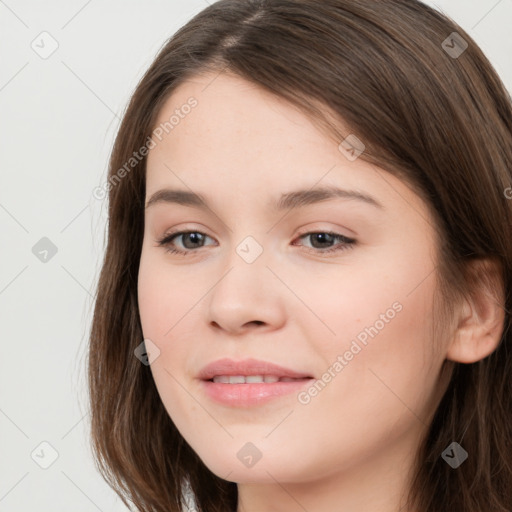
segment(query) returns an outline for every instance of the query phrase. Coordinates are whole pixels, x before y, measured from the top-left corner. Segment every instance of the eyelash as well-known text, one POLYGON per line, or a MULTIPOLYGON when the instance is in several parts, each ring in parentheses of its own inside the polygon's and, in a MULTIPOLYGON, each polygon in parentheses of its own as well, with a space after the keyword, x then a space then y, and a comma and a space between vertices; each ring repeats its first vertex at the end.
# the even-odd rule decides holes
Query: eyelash
MULTIPOLYGON (((329 248, 325 250, 312 248, 306 248, 309 252, 313 252, 316 254, 327 254, 338 253, 345 250, 353 248, 356 243, 356 240, 332 231, 314 231, 301 234, 298 238, 301 239, 310 235, 325 234, 332 236, 341 241, 343 245, 329 248)), ((209 236, 199 231, 189 230, 191 231, 180 231, 168 234, 161 239, 157 240, 158 247, 165 247, 165 251, 169 253, 187 256, 192 252, 196 252, 197 249, 180 250, 170 246, 173 239, 186 234, 197 233, 207 237, 209 236)))

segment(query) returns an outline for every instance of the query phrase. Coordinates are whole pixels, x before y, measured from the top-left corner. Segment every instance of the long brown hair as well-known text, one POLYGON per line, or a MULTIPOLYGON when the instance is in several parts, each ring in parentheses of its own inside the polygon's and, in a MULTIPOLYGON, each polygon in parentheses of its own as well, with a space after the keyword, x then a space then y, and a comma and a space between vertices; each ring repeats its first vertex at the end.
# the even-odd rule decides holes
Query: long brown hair
POLYGON ((473 364, 454 363, 450 379, 417 456, 409 503, 417 512, 504 512, 512 510, 512 329, 512 199, 512 109, 510 97, 494 69, 470 36, 451 19, 416 0, 219 0, 199 13, 170 38, 140 81, 127 108, 112 151, 109 169, 108 241, 98 285, 88 356, 92 446, 98 468, 126 505, 132 502, 139 511, 180 512, 185 507, 184 492, 189 484, 198 512, 223 512, 237 510, 237 485, 214 476, 180 435, 163 406, 148 367, 134 357, 134 350, 143 340, 137 301, 137 280, 144 228, 146 157, 125 166, 151 135, 161 106, 178 85, 199 72, 228 70, 293 103, 327 131, 339 144, 350 132, 364 142, 366 149, 360 157, 407 181, 432 209, 440 242, 438 277, 445 312, 451 312, 456 297, 469 296, 480 275, 470 273, 470 262, 491 259, 499 264, 505 321, 499 346, 491 355, 473 364), (463 438, 470 457, 454 471, 441 457, 445 447, 463 438))

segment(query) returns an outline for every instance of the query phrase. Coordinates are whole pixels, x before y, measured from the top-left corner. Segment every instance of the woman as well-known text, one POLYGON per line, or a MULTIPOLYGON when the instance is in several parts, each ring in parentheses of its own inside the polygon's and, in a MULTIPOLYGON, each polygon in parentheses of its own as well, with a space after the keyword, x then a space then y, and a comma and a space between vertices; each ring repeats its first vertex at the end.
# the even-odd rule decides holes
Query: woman
POLYGON ((470 36, 448 18, 415 0, 246 1, 220 0, 199 13, 169 40, 138 85, 125 114, 112 152, 109 174, 109 231, 90 340, 89 365, 93 448, 103 475, 121 497, 141 511, 265 511, 508 511, 512 504, 511 292, 512 284, 512 110, 509 95, 492 67, 470 36))

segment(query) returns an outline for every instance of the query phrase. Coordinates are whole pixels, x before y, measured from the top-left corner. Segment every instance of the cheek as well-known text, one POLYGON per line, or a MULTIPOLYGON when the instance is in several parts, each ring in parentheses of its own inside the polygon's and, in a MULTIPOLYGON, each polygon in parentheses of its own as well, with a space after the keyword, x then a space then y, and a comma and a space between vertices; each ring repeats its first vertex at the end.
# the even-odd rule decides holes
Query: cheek
MULTIPOLYGON (((168 267, 160 256, 143 252, 138 275, 138 303, 142 330, 145 339, 150 339, 160 350, 159 356, 150 366, 154 376, 157 387, 173 388, 176 383, 177 390, 180 386, 172 379, 174 375, 182 382, 187 363, 194 357, 194 350, 191 351, 190 339, 194 332, 190 333, 190 329, 196 329, 199 324, 199 314, 200 308, 195 305, 205 292, 195 287, 185 273, 179 269, 168 267)), ((164 396, 169 396, 167 391, 164 396)))
POLYGON ((162 259, 143 249, 140 263, 138 279, 138 303, 142 328, 145 338, 150 338, 159 346, 166 337, 166 333, 173 327, 182 308, 179 297, 183 298, 186 291, 173 277, 173 275, 166 266, 162 264, 162 259), (179 293, 175 293, 178 288, 179 293))
POLYGON ((159 356, 150 364, 150 370, 165 409, 179 430, 189 435, 191 420, 187 419, 189 414, 194 415, 194 403, 180 385, 185 383, 181 372, 187 357, 190 357, 190 348, 186 342, 186 336, 182 335, 182 328, 195 312, 185 297, 187 288, 184 284, 177 284, 174 273, 169 271, 157 258, 143 252, 139 269, 138 284, 138 301, 142 330, 145 339, 149 339, 156 344, 160 351, 159 356), (183 318, 183 323, 179 321, 183 318))
POLYGON ((304 338, 315 345, 315 352, 332 357, 350 349, 353 340, 357 340, 362 347, 375 345, 376 355, 382 356, 378 347, 382 345, 384 351, 393 348, 393 354, 405 353, 416 338, 416 349, 424 344, 419 340, 425 336, 426 324, 430 326, 434 277, 431 273, 433 265, 425 258, 411 256, 401 264, 395 264, 396 258, 390 255, 384 264, 366 261, 360 258, 355 265, 327 268, 322 274, 310 275, 306 281, 302 278, 294 280, 293 289, 299 297, 307 298, 304 302, 310 311, 304 314, 304 303, 296 304, 290 314, 309 325, 309 335, 304 338))
POLYGON ((332 308, 331 301, 335 300, 339 307, 335 310, 330 309, 331 326, 337 333, 327 345, 318 340, 317 351, 322 349, 324 364, 316 390, 309 388, 308 395, 301 398, 309 412, 309 418, 321 418, 325 411, 329 411, 330 425, 315 421, 315 425, 328 438, 341 429, 349 438, 362 436, 371 444, 379 445, 379 439, 394 438, 414 425, 420 426, 436 382, 437 372, 431 369, 441 364, 442 358, 433 351, 432 328, 432 299, 434 280, 432 276, 423 281, 422 285, 411 294, 417 274, 410 269, 388 284, 384 281, 365 281, 366 295, 361 287, 348 297, 344 293, 325 302, 325 306, 332 308))

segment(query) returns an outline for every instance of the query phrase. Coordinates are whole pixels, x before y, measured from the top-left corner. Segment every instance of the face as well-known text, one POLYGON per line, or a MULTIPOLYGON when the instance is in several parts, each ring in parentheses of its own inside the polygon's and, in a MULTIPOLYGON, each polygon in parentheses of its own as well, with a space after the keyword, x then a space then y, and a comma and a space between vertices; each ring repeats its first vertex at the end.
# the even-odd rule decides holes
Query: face
POLYGON ((305 482, 360 470, 365 466, 388 468, 396 462, 401 468, 424 427, 444 355, 442 346, 434 348, 431 332, 436 256, 433 220, 421 199, 394 176, 346 152, 294 107, 240 78, 225 74, 197 76, 178 87, 162 108, 155 127, 167 125, 167 131, 160 129, 147 159, 145 229, 138 281, 138 298, 144 338, 159 349, 150 367, 161 399, 177 429, 213 473, 227 480, 241 482, 305 482), (164 189, 200 194, 205 203, 198 205, 170 193, 157 194, 164 189), (221 359, 230 359, 236 366, 216 366, 205 376, 202 369, 221 359), (344 192, 330 196, 312 191, 336 187, 344 192), (280 366, 245 365, 251 359, 280 366), (214 382, 201 379, 221 375, 214 382), (256 377, 238 380, 227 376, 256 377), (310 193, 292 196, 297 190, 310 193))

